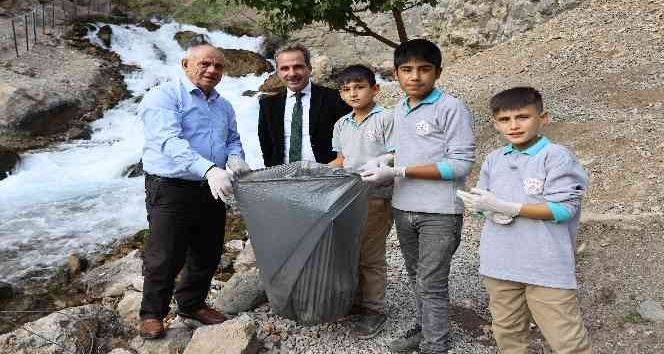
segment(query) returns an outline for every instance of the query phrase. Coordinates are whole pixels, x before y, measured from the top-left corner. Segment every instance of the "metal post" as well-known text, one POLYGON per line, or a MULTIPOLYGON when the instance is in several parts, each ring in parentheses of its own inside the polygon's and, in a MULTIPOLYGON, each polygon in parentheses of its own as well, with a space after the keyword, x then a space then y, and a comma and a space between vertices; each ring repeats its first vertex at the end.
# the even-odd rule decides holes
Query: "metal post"
POLYGON ((88 0, 88 15, 90 15, 92 6, 92 0, 88 0))
POLYGON ((19 57, 18 45, 16 35, 16 33, 14 20, 12 17, 11 22, 12 34, 13 36, 15 49, 17 57, 19 57))
POLYGON ((37 42, 37 36, 36 25, 37 27, 36 13, 34 9, 32 12, 33 31, 33 37, 35 45, 37 42))
POLYGON ((29 34, 28 25, 29 27, 28 21, 28 17, 27 13, 25 14, 24 15, 24 22, 26 41, 26 51, 29 51, 29 39, 28 32, 29 34))
POLYGON ((55 28, 55 2, 53 2, 51 3, 52 7, 51 16, 51 20, 52 28, 55 28))
POLYGON ((112 12, 112 0, 108 0, 108 14, 110 15, 112 12))
POLYGON ((67 14, 66 12, 64 0, 61 0, 61 5, 63 16, 63 25, 64 27, 67 19, 67 14))
POLYGON ((73 10, 73 14, 74 20, 76 20, 78 16, 77 15, 77 5, 76 0, 71 1, 73 2, 74 9, 73 10))
POLYGON ((42 12, 42 34, 45 34, 46 32, 46 28, 45 7, 45 3, 43 3, 41 4, 42 12))

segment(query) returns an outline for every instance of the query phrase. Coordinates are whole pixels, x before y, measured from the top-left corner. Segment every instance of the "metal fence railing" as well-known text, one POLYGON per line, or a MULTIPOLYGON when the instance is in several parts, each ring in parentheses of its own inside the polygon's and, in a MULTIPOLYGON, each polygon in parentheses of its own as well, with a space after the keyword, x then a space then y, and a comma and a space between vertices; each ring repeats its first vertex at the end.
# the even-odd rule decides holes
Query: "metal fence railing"
POLYGON ((10 18, 8 23, 11 41, 17 57, 28 52, 44 37, 54 34, 64 32, 66 26, 78 18, 98 14, 111 14, 113 7, 113 0, 47 0, 22 13, 17 14, 10 18))

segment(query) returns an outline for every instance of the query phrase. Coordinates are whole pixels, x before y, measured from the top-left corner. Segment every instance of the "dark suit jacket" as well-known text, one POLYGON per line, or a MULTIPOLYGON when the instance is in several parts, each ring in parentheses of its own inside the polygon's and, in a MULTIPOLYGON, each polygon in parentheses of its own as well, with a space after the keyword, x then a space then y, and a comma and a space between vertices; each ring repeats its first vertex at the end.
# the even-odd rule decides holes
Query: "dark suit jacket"
MULTIPOLYGON (((316 85, 312 83, 309 116, 309 131, 311 145, 316 161, 320 163, 328 163, 336 157, 336 152, 332 151, 332 140, 334 124, 339 118, 351 111, 351 108, 342 101, 338 91, 316 85)), ((259 113, 258 134, 265 167, 275 166, 284 163, 285 146, 284 131, 284 114, 286 99, 286 88, 274 96, 265 96, 259 100, 260 109, 259 113)))

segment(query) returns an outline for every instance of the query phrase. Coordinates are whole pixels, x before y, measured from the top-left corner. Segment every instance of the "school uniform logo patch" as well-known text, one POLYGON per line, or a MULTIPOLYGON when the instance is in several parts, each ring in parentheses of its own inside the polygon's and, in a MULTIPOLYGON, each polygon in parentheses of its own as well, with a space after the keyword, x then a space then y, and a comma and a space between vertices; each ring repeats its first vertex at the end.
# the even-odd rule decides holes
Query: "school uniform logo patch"
POLYGON ((379 132, 375 130, 367 130, 365 133, 365 139, 369 142, 378 142, 379 140, 379 132))
POLYGON ((423 121, 418 122, 415 127, 417 136, 418 135, 423 136, 431 134, 433 131, 433 126, 428 122, 423 120, 423 121))
POLYGON ((540 194, 543 192, 544 182, 543 180, 536 178, 526 178, 524 181, 524 189, 526 194, 529 195, 535 195, 540 194))

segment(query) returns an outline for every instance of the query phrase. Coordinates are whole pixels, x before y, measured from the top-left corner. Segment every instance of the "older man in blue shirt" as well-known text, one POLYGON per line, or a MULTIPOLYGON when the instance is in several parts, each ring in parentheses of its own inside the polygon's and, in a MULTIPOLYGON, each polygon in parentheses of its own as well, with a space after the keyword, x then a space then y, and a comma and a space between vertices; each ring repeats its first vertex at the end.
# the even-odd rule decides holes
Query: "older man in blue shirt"
POLYGON ((204 304, 211 280, 217 268, 223 248, 225 217, 225 200, 231 194, 234 175, 250 170, 246 164, 232 106, 214 88, 222 78, 225 58, 221 50, 205 42, 189 48, 180 64, 186 77, 165 83, 149 92, 140 104, 139 114, 144 124, 145 143, 143 151, 143 164, 146 175, 146 203, 150 233, 144 252, 144 289, 140 313, 141 321, 138 331, 143 338, 154 339, 164 336, 163 318, 169 313, 169 305, 173 292, 178 306, 178 315, 206 324, 223 323, 224 315, 204 304), (174 278, 184 269, 176 286, 174 278))

